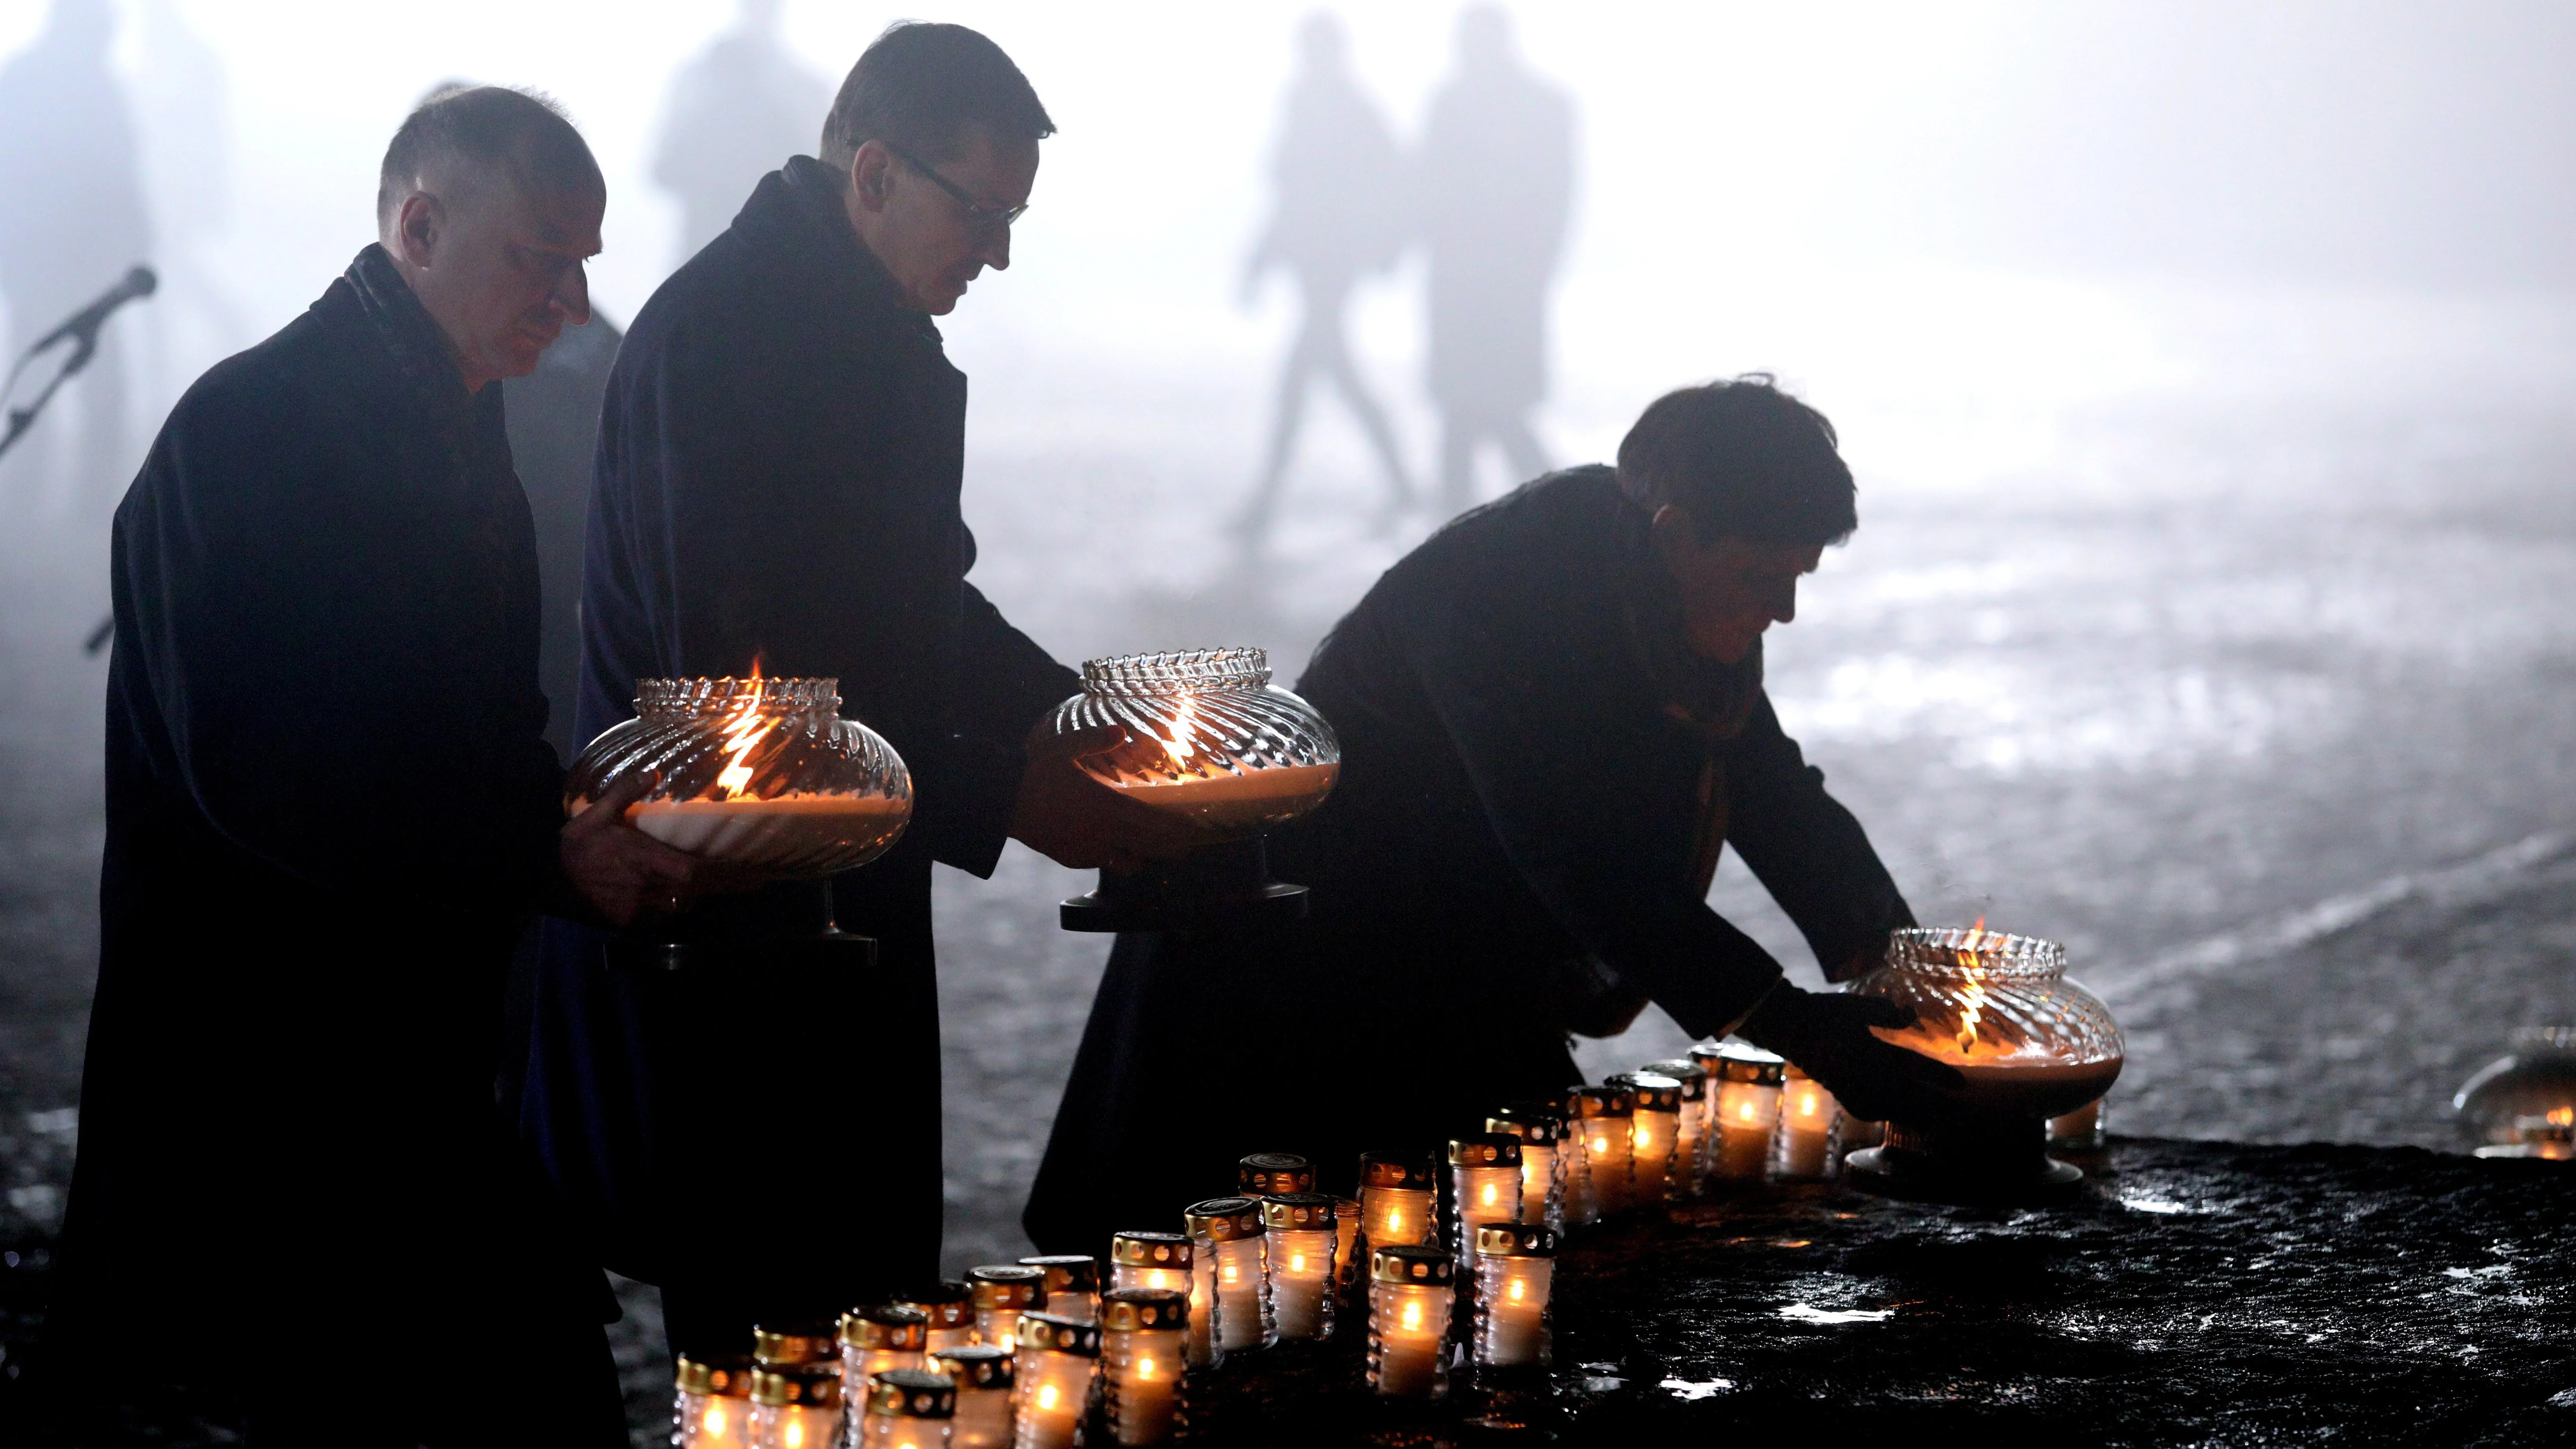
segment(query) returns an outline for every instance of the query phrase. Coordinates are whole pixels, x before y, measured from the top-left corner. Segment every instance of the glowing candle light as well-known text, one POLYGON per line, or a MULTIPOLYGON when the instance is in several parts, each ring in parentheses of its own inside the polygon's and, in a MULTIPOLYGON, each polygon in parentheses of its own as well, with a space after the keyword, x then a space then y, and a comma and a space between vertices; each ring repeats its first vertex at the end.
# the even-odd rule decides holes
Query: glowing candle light
POLYGON ((2104 1146, 2107 1139, 2106 1099, 2099 1098, 2071 1112, 2048 1120, 2047 1141, 2051 1149, 2072 1150, 2096 1150, 2104 1146))
POLYGON ((1098 1260, 1084 1255, 1043 1255, 1019 1259, 1022 1265, 1041 1269, 1046 1275, 1043 1296, 1045 1310, 1052 1315, 1096 1322, 1101 1285, 1098 1260))
POLYGON ((1563 1175, 1565 1122, 1557 1110, 1543 1104, 1510 1104, 1488 1116, 1483 1125, 1488 1132, 1510 1133, 1520 1138, 1522 1162, 1522 1205, 1517 1219, 1524 1223, 1544 1224, 1562 1233, 1564 1221, 1563 1175))
POLYGON ((1786 1064, 1779 1106, 1778 1140, 1774 1160, 1779 1175, 1785 1178, 1820 1178, 1830 1176, 1835 1166, 1833 1144, 1840 1113, 1833 1095, 1794 1064, 1786 1064))
POLYGON ((1335 1198, 1315 1193, 1286 1193, 1263 1198, 1265 1258, 1276 1337, 1280 1341, 1321 1339, 1330 1336, 1333 1320, 1332 1284, 1339 1232, 1335 1198))
POLYGON ((948 1348, 965 1346, 975 1341, 974 1311, 971 1286, 963 1281, 943 1281, 895 1296, 892 1301, 897 1305, 919 1309, 926 1315, 927 1327, 924 1347, 926 1352, 937 1352, 948 1348))
POLYGON ((958 1391, 948 1375, 927 1369, 892 1369, 876 1376, 865 1404, 860 1407, 856 1438, 859 1449, 953 1449, 952 1427, 958 1391))
POLYGON ((1180 1417, 1180 1390, 1190 1305, 1187 1296, 1167 1289, 1120 1289, 1105 1295, 1102 1306, 1103 1345, 1101 1359, 1106 1386, 1106 1416, 1112 1440, 1122 1446, 1165 1444, 1176 1436, 1180 1417))
POLYGON ((928 1359, 933 1369, 947 1374, 956 1389, 955 1409, 951 1421, 951 1449, 1010 1449, 1014 1436, 1013 1397, 1015 1346, 979 1344, 931 1352, 928 1359))
POLYGON ((750 1433, 751 1449, 835 1449, 841 1421, 841 1380, 837 1364, 825 1361, 800 1364, 756 1367, 752 1373, 750 1433))
POLYGON ((1211 1314, 1200 1305, 1194 1271, 1195 1245, 1184 1234, 1139 1230, 1113 1234, 1110 1258, 1111 1289, 1149 1288, 1178 1291, 1193 1302, 1188 1324, 1188 1362, 1195 1367, 1211 1363, 1218 1354, 1208 1336, 1211 1314))
POLYGON ((1430 1154, 1405 1151, 1368 1151, 1360 1156, 1361 1230, 1367 1248, 1438 1243, 1436 1208, 1437 1174, 1430 1154))
POLYGON ((1636 1207, 1658 1207, 1673 1195, 1673 1172, 1678 1147, 1682 1084, 1678 1079, 1647 1072, 1621 1073, 1610 1077, 1607 1084, 1630 1092, 1634 1100, 1631 1134, 1631 1203, 1636 1207))
POLYGON ((1671 1078, 1682 1085, 1673 1162, 1669 1176, 1673 1198, 1697 1197, 1702 1193, 1708 1173, 1712 1136, 1709 1123, 1709 1073, 1695 1061, 1678 1058, 1648 1062, 1639 1071, 1671 1078))
POLYGON ((684 1354, 676 1359, 676 1398, 672 1442, 676 1449, 749 1449, 748 1428, 751 1361, 742 1355, 693 1357, 684 1354))
POLYGON ((1454 1295, 1455 1264, 1444 1249, 1426 1246, 1392 1246, 1372 1250, 1368 1375, 1371 1388, 1380 1395, 1410 1398, 1443 1398, 1448 1392, 1447 1338, 1454 1295))
POLYGON ((1201 1265, 1200 1282, 1210 1286, 1211 1296, 1199 1296, 1195 1301, 1212 1305, 1214 1318, 1211 1330, 1216 1347, 1228 1353, 1268 1346, 1276 1340, 1262 1253, 1265 1228, 1259 1203, 1247 1197, 1231 1196, 1194 1203, 1183 1215, 1201 1265))
POLYGON ((1635 1103, 1632 1093, 1606 1085, 1576 1087, 1567 1094, 1575 1128, 1582 1141, 1582 1167, 1568 1210, 1569 1220, 1587 1225, 1625 1210, 1631 1203, 1635 1103))
POLYGON ((1546 1364, 1549 1354, 1549 1302, 1557 1235, 1542 1224, 1490 1224, 1477 1229, 1476 1327, 1473 1353, 1479 1366, 1510 1367, 1546 1364))
POLYGON ((920 1369, 926 1344, 927 1315, 915 1308, 887 1304, 862 1306, 845 1313, 840 1320, 838 1335, 844 1402, 862 1413, 867 1405, 874 1376, 895 1369, 920 1369))
POLYGON ((1238 1165, 1238 1194, 1255 1198, 1314 1192, 1315 1174, 1309 1159, 1293 1154, 1264 1152, 1252 1154, 1241 1159, 1238 1165))
POLYGON ((1044 1270, 1015 1264, 978 1266, 967 1272, 976 1322, 976 1342, 1006 1346, 1016 1344, 1016 1323, 1020 1313, 1045 1308, 1044 1270))
POLYGON ((1453 1139, 1446 1145, 1450 1171, 1450 1198, 1444 1228, 1462 1272, 1472 1268, 1476 1227, 1486 1222, 1517 1222, 1521 1207, 1521 1144, 1518 1135, 1507 1133, 1484 1133, 1453 1139))
POLYGON ((1017 1324, 1015 1449, 1074 1449, 1081 1443, 1081 1425, 1088 1412, 1101 1346, 1099 1325, 1034 1311, 1021 1314, 1017 1324))
POLYGON ((1758 1181, 1766 1177, 1784 1077, 1785 1060, 1771 1053, 1730 1041, 1719 1049, 1713 1074, 1717 1078, 1716 1115, 1718 1133, 1715 1176, 1722 1179, 1758 1181))

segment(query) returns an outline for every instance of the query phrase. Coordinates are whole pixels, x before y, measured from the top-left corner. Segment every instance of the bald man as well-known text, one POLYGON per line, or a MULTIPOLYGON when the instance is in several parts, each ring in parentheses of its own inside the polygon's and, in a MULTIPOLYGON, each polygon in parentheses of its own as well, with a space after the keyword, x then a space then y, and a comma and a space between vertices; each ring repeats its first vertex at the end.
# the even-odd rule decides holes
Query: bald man
POLYGON ((527 374, 563 328, 588 320, 583 261, 598 250, 605 189, 584 141, 548 102, 520 92, 483 87, 436 94, 403 124, 385 155, 379 238, 290 326, 200 378, 173 412, 115 518, 101 953, 57 1325, 77 1443, 147 1392, 176 1388, 193 1413, 245 1420, 252 1445, 622 1445, 622 1414, 600 1323, 615 1314, 601 1275, 565 1250, 539 1175, 523 1167, 494 1102, 503 979, 513 938, 540 909, 609 924, 692 886, 690 863, 600 809, 567 826, 537 671, 539 583, 530 516, 508 453, 498 379, 527 374))

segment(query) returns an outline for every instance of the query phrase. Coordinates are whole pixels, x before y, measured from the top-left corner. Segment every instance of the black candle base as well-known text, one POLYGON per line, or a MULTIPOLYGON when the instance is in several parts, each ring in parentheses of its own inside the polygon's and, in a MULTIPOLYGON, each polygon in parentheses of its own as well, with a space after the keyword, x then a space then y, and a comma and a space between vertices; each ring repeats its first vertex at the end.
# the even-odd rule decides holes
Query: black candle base
POLYGON ((1930 1201, 1972 1203, 2052 1200, 2079 1187, 2086 1177, 2082 1170, 2048 1155, 2043 1120, 1964 1118, 1932 1127, 1890 1122, 1884 1145, 1855 1152, 1845 1160, 1851 1185, 1889 1196, 1930 1201))
POLYGON ((1309 892, 1305 886, 1275 881, 1269 876, 1264 841, 1260 837, 1202 848, 1179 860, 1132 873, 1103 870, 1096 890, 1060 903, 1062 929, 1087 932, 1162 931, 1198 928, 1249 929, 1296 924, 1307 917, 1309 892))

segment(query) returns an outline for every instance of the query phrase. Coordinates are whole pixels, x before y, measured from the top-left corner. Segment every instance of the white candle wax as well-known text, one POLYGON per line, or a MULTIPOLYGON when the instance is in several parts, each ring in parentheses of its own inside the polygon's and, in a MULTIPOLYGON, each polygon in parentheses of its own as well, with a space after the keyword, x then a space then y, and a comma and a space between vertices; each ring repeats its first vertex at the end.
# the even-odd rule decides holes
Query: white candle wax
POLYGON ((1221 1360, 1221 1351, 1215 1336, 1215 1321, 1221 1312, 1217 1283, 1217 1266, 1212 1245, 1202 1241, 1197 1244, 1192 1271, 1192 1299, 1188 1329, 1187 1361, 1191 1366, 1208 1367, 1221 1360))
POLYGON ((1246 771, 1184 776, 1179 779, 1124 777, 1109 782, 1128 796, 1150 806, 1186 816, 1198 824, 1217 830, 1245 830, 1301 814, 1329 793, 1338 775, 1339 764, 1276 767, 1246 771))
POLYGON ((756 1405, 752 1417, 752 1449, 833 1449, 838 1435, 840 1412, 839 1408, 792 1404, 788 1405, 756 1405))
POLYGON ((1427 1189, 1368 1186, 1362 1191, 1362 1212, 1369 1247, 1425 1244, 1435 1241, 1436 1227, 1432 1193, 1427 1189))
POLYGON ((1715 1177, 1735 1179, 1759 1179, 1765 1177, 1777 1118, 1780 1088, 1769 1084, 1728 1081, 1721 1084, 1718 1096, 1719 1135, 1715 1177))
POLYGON ((678 1431, 674 1440, 680 1449, 747 1449, 749 1404, 745 1399, 726 1395, 681 1393, 675 1420, 678 1431))
POLYGON ((1325 1307, 1334 1264, 1336 1234, 1326 1230, 1271 1229, 1267 1235, 1267 1259, 1273 1315, 1279 1340, 1319 1338, 1326 1332, 1325 1307))
POLYGON ((1115 1443, 1124 1446, 1163 1444, 1172 1439, 1178 1404, 1178 1384, 1184 1351, 1181 1332, 1156 1330, 1112 1331, 1104 1335, 1103 1362, 1108 1379, 1109 1411, 1115 1443))
POLYGON ((1220 1344, 1228 1352, 1259 1347, 1269 1340, 1261 1236, 1222 1240, 1215 1245, 1220 1344))
POLYGON ((1553 1259, 1540 1257, 1484 1257, 1480 1263, 1478 1312, 1481 1318, 1476 1354, 1480 1363, 1497 1366, 1529 1365, 1543 1362, 1544 1318, 1552 1282, 1553 1259))
POLYGON ((1654 1205, 1665 1201, 1669 1186, 1669 1174, 1678 1137, 1679 1125, 1677 1113, 1641 1108, 1634 1113, 1631 1135, 1632 1165, 1632 1201, 1639 1205, 1654 1205))
POLYGON ((641 800, 627 807, 627 818, 642 832, 678 850, 715 859, 789 860, 850 844, 877 843, 901 830, 911 814, 911 801, 880 796, 793 794, 770 799, 641 800))
POLYGON ((1589 1187, 1591 1212, 1586 1220, 1621 1213, 1631 1202, 1633 1159, 1633 1113, 1624 1115, 1587 1118, 1580 1124, 1583 1135, 1587 1182, 1589 1187))
POLYGON ((1460 1219, 1455 1225, 1460 1266, 1473 1267, 1475 1227, 1482 1223, 1521 1221, 1521 1166, 1477 1167, 1452 1165, 1451 1170, 1453 1182, 1452 1191, 1460 1219))
POLYGON ((1082 1419, 1088 1411, 1091 1381, 1096 1361, 1090 1357, 1048 1350, 1022 1349, 1019 1354, 1014 1449, 1076 1449, 1082 1419))
POLYGON ((951 1424, 951 1449, 1008 1449, 1014 1437, 1013 1393, 1009 1388, 968 1388, 961 1383, 951 1424))
POLYGON ((1381 1282, 1372 1284, 1371 1322, 1373 1379, 1376 1393, 1396 1397, 1432 1397, 1442 1393, 1441 1372, 1452 1295, 1446 1287, 1381 1282))
POLYGON ((1553 1146, 1525 1141, 1522 1146, 1522 1197, 1518 1220, 1530 1223, 1548 1222, 1558 1153, 1553 1146))
POLYGON ((1839 1111, 1834 1098, 1821 1084, 1809 1078, 1792 1077, 1784 1085, 1780 1105, 1780 1132, 1779 1166, 1784 1177, 1813 1178, 1827 1176, 1831 1170, 1831 1136, 1839 1111))

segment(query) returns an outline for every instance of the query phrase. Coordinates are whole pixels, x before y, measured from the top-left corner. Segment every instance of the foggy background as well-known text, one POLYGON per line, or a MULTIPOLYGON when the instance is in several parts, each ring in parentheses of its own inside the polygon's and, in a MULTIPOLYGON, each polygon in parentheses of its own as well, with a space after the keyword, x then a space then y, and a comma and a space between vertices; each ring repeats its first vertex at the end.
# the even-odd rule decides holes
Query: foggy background
MULTIPOLYGON (((1443 393, 1427 324, 1443 264, 1485 317, 1545 319, 1543 400, 1504 406, 1468 487, 1490 498, 1532 466, 1606 459, 1638 409, 1674 384, 1763 368, 1834 418, 1861 484, 1861 533, 1828 559, 1766 655, 1781 718, 1868 827, 1922 918, 2058 937, 2130 1032, 2115 1131, 2453 1146, 2447 1096, 2517 1025, 2575 1016, 2576 456, 2576 10, 2533 4, 1520 5, 1507 13, 1512 90, 1429 167, 1436 99, 1460 72, 1457 5, 1346 7, 1340 61, 1305 6, 950 5, 927 15, 983 28, 1019 61, 1058 122, 1008 273, 983 278, 941 327, 971 383, 966 503, 984 590, 1056 656, 1236 643, 1268 646, 1284 680, 1376 574, 1443 518, 1443 393), (1311 377, 1286 453, 1274 418, 1291 353, 1311 377), (1523 195, 1561 139, 1563 223, 1523 195), (1346 298, 1340 343, 1300 331, 1312 295, 1346 298), (1258 250, 1298 215, 1303 262, 1258 250)), ((381 147, 415 98, 447 78, 536 85, 562 100, 599 154, 611 195, 593 302, 617 326, 790 148, 806 150, 839 76, 895 11, 841 4, 679 4, 452 3, 428 14, 346 5, 126 0, 104 64, 134 140, 125 163, 81 167, 84 282, 36 316, 0 256, 18 345, 147 258, 162 274, 0 474, 0 1219, 22 1235, 58 1221, 94 953, 102 660, 79 647, 106 604, 104 523, 161 415, 198 371, 294 317, 368 240, 381 147)), ((1108 943, 1054 930, 1053 900, 1088 885, 1015 847, 992 884, 940 876, 953 1267, 1024 1251, 1014 1221, 1108 943)), ((71 144, 13 89, 50 6, 1 0, 0 239, 75 231, 28 176, 71 144)), ((1730 856, 1714 898, 1808 980, 1813 961, 1730 856)), ((1680 1033, 1657 1013, 1582 1055, 1595 1074, 1672 1052, 1680 1033)), ((256 942, 208 942, 208 969, 256 969, 256 942)))

